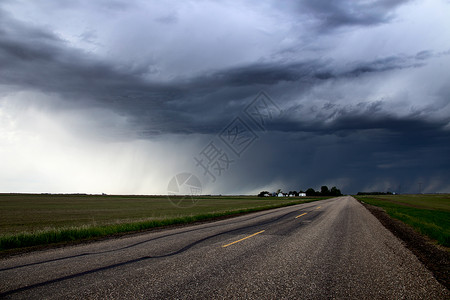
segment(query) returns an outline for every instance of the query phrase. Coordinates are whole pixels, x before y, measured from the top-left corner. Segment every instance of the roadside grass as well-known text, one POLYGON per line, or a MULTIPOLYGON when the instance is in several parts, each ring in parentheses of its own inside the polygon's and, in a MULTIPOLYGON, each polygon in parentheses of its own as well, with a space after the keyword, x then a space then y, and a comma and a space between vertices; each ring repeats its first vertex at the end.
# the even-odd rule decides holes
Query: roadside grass
POLYGON ((437 242, 437 243, 446 247, 450 247, 450 195, 384 195, 376 196, 368 195, 366 196, 354 196, 359 200, 363 201, 369 204, 381 207, 392 217, 397 219, 413 227, 415 230, 437 242))
POLYGON ((105 196, 83 195, 41 195, 19 194, 0 194, 0 251, 21 248, 85 240, 130 232, 136 232, 152 228, 184 224, 200 221, 204 221, 236 214, 253 212, 292 205, 325 199, 330 197, 315 197, 290 199, 286 198, 264 198, 249 196, 203 196, 195 199, 196 205, 184 208, 176 207, 165 196, 105 196))

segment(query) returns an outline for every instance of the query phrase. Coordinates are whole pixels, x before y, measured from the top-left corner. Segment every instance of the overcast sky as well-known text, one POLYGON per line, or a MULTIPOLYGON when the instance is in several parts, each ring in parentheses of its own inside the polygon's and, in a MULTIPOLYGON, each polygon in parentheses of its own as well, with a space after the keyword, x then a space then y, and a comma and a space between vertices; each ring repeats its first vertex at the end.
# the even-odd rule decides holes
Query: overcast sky
POLYGON ((375 1, 136 1, 122 0, 36 1, 2 0, 0 4, 0 192, 102 193, 115 194, 167 194, 170 179, 183 172, 192 173, 200 180, 203 193, 226 194, 245 194, 280 188, 284 191, 337 186, 346 194, 360 191, 431 192, 450 192, 450 0, 415 1, 387 0, 375 1))

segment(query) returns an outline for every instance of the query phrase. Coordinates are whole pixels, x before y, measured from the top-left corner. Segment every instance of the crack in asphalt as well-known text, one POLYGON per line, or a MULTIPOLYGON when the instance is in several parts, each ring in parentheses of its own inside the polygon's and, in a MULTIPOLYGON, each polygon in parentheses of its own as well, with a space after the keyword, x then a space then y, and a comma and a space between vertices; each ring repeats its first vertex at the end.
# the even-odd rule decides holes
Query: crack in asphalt
MULTIPOLYGON (((103 254, 110 253, 132 248, 140 245, 160 239, 177 235, 197 231, 203 230, 206 228, 194 228, 196 229, 185 230, 180 232, 169 234, 164 235, 137 243, 120 248, 104 251, 83 253, 81 254, 54 259, 37 262, 6 268, 0 269, 0 272, 3 271, 11 270, 26 267, 58 261, 86 256, 103 254)), ((269 212, 262 214, 246 219, 245 221, 248 221, 265 216, 274 213, 272 212, 269 212)), ((236 220, 238 221, 231 222, 230 225, 242 222, 241 220, 236 220)), ((218 224, 216 225, 212 225, 207 228, 212 228, 217 227, 222 225, 218 224)), ((305 208, 310 208, 309 206, 305 208)))
MULTIPOLYGON (((33 289, 75 278, 127 265, 151 259, 156 259, 169 257, 183 253, 191 248, 208 240, 223 235, 266 225, 276 222, 288 217, 289 215, 293 215, 299 213, 296 211, 292 211, 264 222, 221 232, 201 239, 193 242, 178 250, 167 254, 152 256, 145 256, 127 261, 93 269, 42 282, 12 290, 0 293, 0 297, 4 297, 13 294, 33 289)), ((199 228, 176 233, 169 234, 151 239, 131 245, 117 249, 99 252, 89 253, 85 253, 77 255, 34 263, 2 269, 0 271, 10 270, 13 269, 58 261, 67 259, 93 255, 109 253, 131 248, 146 243, 160 239, 184 233, 188 233, 206 228, 199 228)), ((273 213, 272 211, 265 214, 252 217, 250 220, 273 213)), ((210 227, 216 227, 221 225, 214 225, 210 227)), ((241 221, 237 221, 233 223, 238 223, 241 221)), ((306 209, 302 209, 303 212, 306 209)), ((249 219, 244 220, 248 221, 249 219)))

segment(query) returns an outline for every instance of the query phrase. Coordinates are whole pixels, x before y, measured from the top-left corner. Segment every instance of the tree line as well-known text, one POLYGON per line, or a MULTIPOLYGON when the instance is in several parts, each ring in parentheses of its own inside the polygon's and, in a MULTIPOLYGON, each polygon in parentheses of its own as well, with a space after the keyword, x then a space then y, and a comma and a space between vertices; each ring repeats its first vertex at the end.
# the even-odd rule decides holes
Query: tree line
POLYGON ((277 196, 281 193, 286 196, 297 196, 306 194, 306 196, 342 196, 341 190, 334 186, 330 189, 329 190, 328 186, 325 185, 321 187, 320 191, 317 191, 312 188, 309 188, 305 191, 301 190, 297 192, 298 191, 289 191, 288 193, 284 193, 281 189, 279 189, 275 192, 271 193, 267 191, 263 191, 258 194, 259 197, 272 196, 277 196))

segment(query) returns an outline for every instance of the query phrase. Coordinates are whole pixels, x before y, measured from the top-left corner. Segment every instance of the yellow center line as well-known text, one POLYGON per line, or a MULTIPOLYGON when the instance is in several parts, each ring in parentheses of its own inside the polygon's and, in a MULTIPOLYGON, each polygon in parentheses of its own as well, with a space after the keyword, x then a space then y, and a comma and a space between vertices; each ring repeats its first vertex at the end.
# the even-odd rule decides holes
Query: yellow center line
POLYGON ((307 214, 308 213, 305 213, 301 214, 295 217, 296 218, 298 218, 302 216, 307 214))
POLYGON ((248 236, 241 239, 228 244, 221 246, 223 247, 227 247, 234 244, 242 241, 249 238, 259 234, 265 231, 266 230, 261 230, 263 231, 260 231, 251 235, 248 236))

